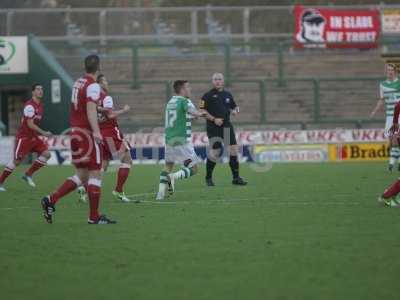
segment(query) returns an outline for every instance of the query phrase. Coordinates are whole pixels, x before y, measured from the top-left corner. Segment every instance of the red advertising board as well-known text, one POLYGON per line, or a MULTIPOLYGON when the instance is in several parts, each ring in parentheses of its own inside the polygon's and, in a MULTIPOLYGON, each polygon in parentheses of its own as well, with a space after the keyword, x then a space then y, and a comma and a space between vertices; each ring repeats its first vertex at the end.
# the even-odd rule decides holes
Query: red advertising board
POLYGON ((380 31, 380 16, 379 11, 375 9, 355 10, 327 8, 315 9, 296 5, 294 10, 295 22, 294 46, 298 48, 314 48, 318 47, 327 48, 372 48, 377 47, 377 43, 380 31))

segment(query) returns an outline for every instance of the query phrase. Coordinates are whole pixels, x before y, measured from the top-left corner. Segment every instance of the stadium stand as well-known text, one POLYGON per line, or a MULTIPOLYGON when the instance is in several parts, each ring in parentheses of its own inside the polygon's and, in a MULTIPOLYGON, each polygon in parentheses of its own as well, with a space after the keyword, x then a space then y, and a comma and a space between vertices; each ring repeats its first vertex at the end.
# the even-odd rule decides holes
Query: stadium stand
MULTIPOLYGON (((261 123, 259 87, 256 80, 266 80, 266 120, 270 123, 310 123, 327 119, 366 119, 377 98, 377 78, 382 77, 382 61, 377 50, 361 51, 318 51, 289 51, 284 53, 283 69, 285 83, 280 86, 275 80, 278 76, 279 68, 275 52, 248 55, 236 53, 231 57, 231 78, 236 80, 231 87, 243 109, 238 121, 244 123, 261 123), (314 79, 319 79, 320 118, 314 119, 314 79), (252 82, 240 82, 240 80, 255 80, 252 82), (336 78, 330 81, 323 81, 327 78, 336 78), (351 78, 353 80, 339 80, 341 79, 351 78)), ((194 94, 196 101, 209 86, 202 81, 207 81, 213 72, 224 70, 224 56, 217 54, 202 53, 195 55, 147 55, 145 53, 139 56, 138 69, 140 81, 147 82, 138 89, 131 89, 132 73, 132 57, 128 55, 117 55, 107 54, 103 56, 102 70, 114 83, 113 92, 118 98, 120 104, 129 104, 134 108, 133 113, 122 124, 160 124, 162 109, 166 96, 165 82, 178 77, 186 78, 193 81, 194 94)), ((55 55, 73 77, 77 77, 81 71, 81 56, 55 55)))
POLYGON ((383 62, 380 56, 386 45, 382 43, 378 49, 362 50, 293 49, 291 40, 293 25, 291 6, 267 7, 206 7, 184 8, 163 7, 158 10, 151 7, 110 9, 106 8, 67 8, 61 4, 68 1, 56 1, 57 8, 14 10, 1 10, 0 32, 19 34, 29 31, 37 35, 40 41, 50 50, 73 79, 81 75, 81 59, 90 52, 98 52, 102 58, 102 70, 111 81, 112 91, 120 105, 129 104, 133 107, 133 112, 121 121, 125 129, 161 125, 163 105, 172 92, 168 82, 179 77, 192 81, 195 103, 209 87, 208 82, 212 72, 224 72, 243 110, 237 120, 244 126, 274 126, 278 124, 297 128, 326 127, 365 127, 380 124, 383 114, 374 120, 368 120, 369 114, 377 99, 378 82, 383 76, 383 62), (45 26, 44 20, 57 24, 57 26, 45 26))

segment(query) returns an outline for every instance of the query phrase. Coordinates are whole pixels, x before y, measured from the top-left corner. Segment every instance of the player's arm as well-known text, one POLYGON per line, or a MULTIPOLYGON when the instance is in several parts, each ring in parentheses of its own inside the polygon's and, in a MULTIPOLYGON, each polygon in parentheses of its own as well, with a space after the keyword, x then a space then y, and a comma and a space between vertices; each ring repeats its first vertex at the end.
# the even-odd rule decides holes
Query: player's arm
POLYGON ((99 106, 97 110, 102 113, 106 114, 109 119, 117 118, 118 116, 123 114, 129 111, 130 110, 130 106, 129 105, 125 105, 122 110, 114 110, 114 104, 113 99, 111 96, 107 96, 103 101, 103 106, 101 107, 99 106))
POLYGON ((187 113, 188 113, 194 118, 204 117, 204 112, 202 110, 198 110, 190 100, 189 100, 187 104, 186 104, 184 108, 187 113))
POLYGON ((46 136, 50 136, 53 134, 49 131, 46 131, 42 129, 34 123, 35 111, 34 107, 31 105, 27 105, 24 109, 23 113, 25 118, 27 118, 27 125, 28 127, 41 135, 46 136))
POLYGON ((47 137, 52 135, 53 134, 49 131, 46 131, 42 129, 34 123, 33 119, 28 119, 27 122, 28 127, 33 130, 40 134, 40 135, 47 136, 47 137))
POLYGON ((377 112, 384 106, 384 99, 382 98, 380 98, 377 103, 374 109, 371 113, 370 116, 371 118, 374 117, 377 112))
POLYGON ((223 123, 223 119, 219 118, 216 118, 209 113, 207 109, 207 99, 206 95, 204 95, 200 101, 200 111, 206 119, 214 123, 218 126, 221 126, 223 123))
POLYGON ((100 97, 100 86, 96 83, 92 83, 94 84, 89 85, 87 89, 87 100, 86 104, 87 108, 87 118, 93 133, 93 137, 95 138, 96 142, 100 143, 102 141, 102 137, 100 131, 97 114, 97 102, 100 97))
POLYGON ((111 110, 107 111, 107 117, 111 119, 116 118, 120 115, 124 114, 130 110, 130 106, 129 105, 125 105, 122 109, 118 110, 111 110))
POLYGON ((240 110, 239 111, 239 107, 235 102, 233 96, 231 95, 230 109, 232 114, 235 115, 237 115, 238 114, 240 110))

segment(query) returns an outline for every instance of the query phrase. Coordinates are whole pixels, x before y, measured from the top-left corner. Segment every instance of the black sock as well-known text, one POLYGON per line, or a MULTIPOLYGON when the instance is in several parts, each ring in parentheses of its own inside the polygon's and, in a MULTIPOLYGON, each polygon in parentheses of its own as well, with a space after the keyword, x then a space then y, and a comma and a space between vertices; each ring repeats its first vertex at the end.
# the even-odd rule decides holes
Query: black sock
POLYGON ((239 177, 239 166, 238 157, 236 156, 230 156, 230 159, 229 164, 231 169, 232 175, 234 179, 239 177))
POLYGON ((215 162, 209 159, 207 159, 206 168, 206 177, 207 179, 211 179, 212 178, 212 174, 216 164, 215 162))

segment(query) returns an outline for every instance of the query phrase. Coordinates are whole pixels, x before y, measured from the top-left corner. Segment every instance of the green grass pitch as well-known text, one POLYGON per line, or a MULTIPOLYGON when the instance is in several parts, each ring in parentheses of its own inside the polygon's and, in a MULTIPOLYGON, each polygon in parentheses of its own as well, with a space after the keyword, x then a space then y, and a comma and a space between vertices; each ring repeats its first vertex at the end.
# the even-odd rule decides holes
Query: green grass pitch
POLYGON ((230 172, 227 165, 218 165, 215 174, 216 188, 204 188, 204 166, 195 178, 177 183, 177 193, 162 203, 155 203, 151 194, 157 188, 160 166, 135 166, 126 187, 127 193, 143 200, 141 204, 119 203, 110 195, 115 181, 115 173, 107 173, 104 180, 102 210, 120 223, 112 226, 87 226, 87 206, 77 203, 75 194, 62 199, 58 205, 54 225, 44 223, 39 205, 40 198, 58 186, 73 170, 68 167, 48 167, 40 171, 35 178, 38 188, 32 189, 19 179, 23 168, 19 168, 6 184, 8 191, 0 194, 0 293, 2 299, 216 299, 398 299, 400 290, 398 282, 400 275, 400 210, 378 207, 376 198, 399 174, 389 174, 384 163, 345 163, 341 164, 275 164, 270 172, 256 173, 247 165, 242 165, 242 175, 251 183, 246 187, 233 187, 230 183, 230 172))

